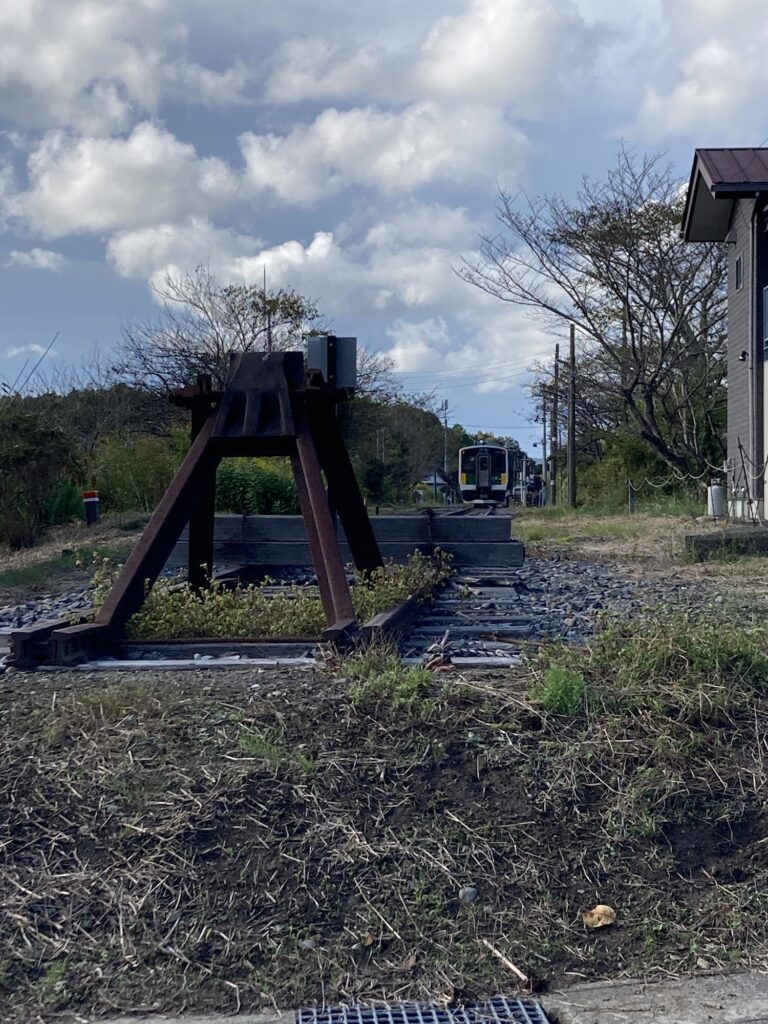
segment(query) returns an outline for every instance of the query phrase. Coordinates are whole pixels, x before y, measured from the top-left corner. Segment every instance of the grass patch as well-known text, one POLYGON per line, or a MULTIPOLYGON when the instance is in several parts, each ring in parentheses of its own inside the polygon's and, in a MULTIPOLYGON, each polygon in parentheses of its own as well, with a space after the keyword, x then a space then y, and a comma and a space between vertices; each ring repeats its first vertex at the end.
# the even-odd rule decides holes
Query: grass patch
POLYGON ((556 654, 543 656, 547 662, 536 694, 546 709, 575 714, 586 711, 585 693, 589 693, 589 709, 594 713, 651 713, 663 716, 674 711, 681 721, 716 721, 768 690, 768 627, 759 622, 739 626, 720 618, 703 621, 701 615, 678 614, 670 617, 614 625, 589 640, 585 654, 562 647, 556 654))
MULTIPOLYGON (((135 640, 161 640, 171 638, 194 638, 313 637, 321 634, 326 625, 320 597, 315 586, 293 586, 274 596, 266 592, 271 581, 245 587, 225 588, 214 581, 209 589, 198 595, 191 587, 160 579, 148 594, 143 608, 129 621, 126 635, 135 640)), ((426 598, 450 573, 450 558, 439 552, 431 560, 416 551, 404 565, 390 564, 369 574, 357 574, 352 589, 353 603, 357 620, 362 622, 415 594, 426 598)), ((99 593, 105 595, 108 589, 102 573, 98 578, 99 593)))
POLYGON ((370 645, 341 664, 341 672, 353 681, 348 694, 356 707, 376 706, 382 703, 413 716, 425 716, 435 710, 437 704, 426 696, 434 675, 422 666, 405 666, 402 662, 402 657, 394 646, 380 643, 370 645))
POLYGON ((286 770, 297 769, 305 775, 311 775, 315 768, 315 761, 302 750, 292 749, 287 745, 285 735, 281 730, 274 728, 257 729, 243 726, 237 740, 240 748, 247 756, 264 762, 275 770, 286 770))
POLYGON ((75 569, 75 559, 67 555, 63 555, 57 558, 11 569, 0 572, 0 587, 7 588, 37 587, 43 584, 53 575, 67 569, 75 569))
POLYGON ((661 567, 691 563, 691 558, 686 549, 685 538, 690 533, 707 533, 721 529, 717 524, 695 521, 689 516, 641 512, 631 515, 590 508, 573 510, 558 507, 528 510, 513 518, 512 533, 526 543, 548 549, 567 547, 573 557, 610 559, 654 563, 661 567))
POLYGON ((535 695, 541 702, 543 708, 547 711, 560 714, 575 715, 585 710, 585 682, 582 673, 576 668, 569 665, 555 664, 546 669, 543 680, 535 695))
POLYGON ((126 557, 130 550, 124 543, 119 546, 101 546, 66 549, 56 556, 40 561, 36 561, 18 565, 0 572, 0 587, 9 589, 37 587, 43 585, 53 577, 80 569, 84 569, 92 561, 107 559, 117 559, 126 557))

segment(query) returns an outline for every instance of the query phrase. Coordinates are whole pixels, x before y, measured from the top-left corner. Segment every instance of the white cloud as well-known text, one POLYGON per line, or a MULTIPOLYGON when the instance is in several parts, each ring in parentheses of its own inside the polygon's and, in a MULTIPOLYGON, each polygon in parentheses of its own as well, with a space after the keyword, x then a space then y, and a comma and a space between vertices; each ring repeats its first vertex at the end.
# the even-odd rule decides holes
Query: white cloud
POLYGON ((763 0, 744 0, 736 18, 729 7, 713 0, 664 0, 656 19, 656 51, 647 53, 644 95, 638 114, 626 133, 655 143, 678 136, 696 135, 698 144, 720 144, 757 145, 766 133, 764 112, 757 98, 765 94, 768 84, 768 64, 765 57, 768 46, 768 27, 763 0))
POLYGON ((208 265, 219 273, 236 259, 253 254, 263 245, 258 239, 248 236, 238 235, 231 230, 214 227, 208 219, 193 217, 179 224, 164 223, 137 230, 120 232, 110 239, 107 246, 107 257, 121 277, 161 279, 168 273, 184 274, 201 265, 208 265))
POLYGON ((298 103, 308 99, 336 100, 361 95, 375 96, 382 95, 390 96, 397 87, 392 65, 402 59, 387 54, 378 47, 371 45, 356 46, 350 57, 339 42, 332 43, 321 36, 292 38, 281 46, 273 61, 274 68, 265 84, 265 97, 274 103, 298 103))
POLYGON ((445 366, 444 361, 454 342, 444 318, 434 317, 419 322, 407 321, 398 318, 387 329, 386 333, 393 343, 387 354, 392 360, 397 371, 405 374, 420 371, 427 373, 434 372, 435 368, 445 366))
POLYGON ((3 351, 3 356, 7 358, 15 358, 21 355, 27 354, 34 355, 43 355, 46 350, 43 346, 35 343, 26 345, 10 347, 3 351))
POLYGON ((240 140, 246 164, 246 178, 254 191, 269 190, 286 203, 309 203, 353 185, 373 186, 385 192, 413 190, 434 182, 485 184, 517 173, 529 149, 524 135, 507 123, 499 109, 453 104, 446 107, 429 102, 410 105, 397 114, 369 107, 340 111, 330 107, 321 113, 311 125, 295 127, 286 135, 244 133, 240 140))
POLYGON ((6 267, 18 266, 27 269, 44 270, 57 272, 62 270, 68 261, 63 255, 54 251, 38 248, 34 248, 27 251, 11 250, 6 267))
POLYGON ((218 158, 199 158, 193 147, 152 123, 145 122, 136 126, 127 138, 103 139, 74 137, 59 131, 48 132, 28 160, 29 187, 11 200, 11 213, 24 225, 47 239, 85 232, 101 233, 207 213, 232 201, 237 195, 237 178, 226 163, 218 158))
POLYGON ((204 262, 221 283, 260 283, 265 266, 270 287, 287 287, 318 300, 321 311, 351 331, 360 320, 379 323, 380 343, 390 340, 389 352, 401 373, 426 373, 414 386, 428 388, 427 372, 458 373, 465 370, 475 392, 505 392, 521 383, 519 374, 531 359, 551 349, 551 341, 517 309, 508 307, 459 279, 453 269, 463 253, 469 254, 476 243, 476 226, 464 209, 410 200, 372 226, 355 242, 345 224, 335 233, 317 231, 307 244, 294 239, 266 248, 256 239, 218 228, 203 220, 123 232, 110 241, 107 254, 118 272, 124 276, 147 277, 157 287, 168 273, 179 275, 204 262))
POLYGON ((481 225, 470 217, 466 209, 462 207, 450 207, 437 203, 418 202, 411 199, 370 227, 365 235, 365 245, 370 248, 389 249, 399 249, 419 244, 442 248, 456 252, 471 248, 476 244, 481 225))
POLYGON ((462 254, 475 247, 477 226, 463 209, 408 200, 369 228, 358 242, 351 238, 345 224, 335 232, 317 231, 306 244, 296 239, 265 247, 258 239, 216 227, 204 218, 191 218, 180 224, 164 224, 120 232, 108 241, 107 257, 121 276, 160 280, 168 273, 183 273, 202 263, 207 264, 216 278, 222 281, 260 281, 266 265, 270 282, 318 298, 325 313, 355 315, 377 311, 396 317, 414 310, 441 310, 451 314, 466 308, 495 308, 496 301, 461 281, 452 270, 462 254))
POLYGON ((446 17, 436 23, 425 43, 416 70, 417 83, 428 92, 441 97, 509 103, 528 116, 537 116, 552 101, 566 79, 592 61, 597 40, 593 30, 587 27, 575 6, 567 0, 474 0, 467 12, 457 17, 446 17))
POLYGON ((361 96, 395 102, 412 102, 427 99, 509 104, 528 116, 540 115, 568 80, 593 62, 602 31, 585 20, 577 6, 568 0, 474 0, 459 15, 448 14, 434 22, 418 48, 411 39, 399 47, 356 43, 348 38, 339 43, 337 33, 332 41, 317 35, 289 39, 279 50, 266 85, 266 97, 274 102, 295 103, 307 100, 336 100, 361 96))
POLYGON ((249 75, 243 65, 236 63, 221 72, 197 64, 185 54, 187 33, 182 19, 186 3, 167 0, 11 0, 0 6, 0 115, 25 128, 68 127, 93 135, 126 129, 137 114, 155 113, 160 100, 169 97, 185 102, 212 105, 239 101, 249 75))
POLYGON ((436 387, 448 397, 469 390, 479 394, 503 393, 518 388, 525 379, 532 361, 551 350, 551 338, 546 336, 518 309, 504 311, 467 308, 447 321, 442 316, 419 320, 398 318, 386 330, 392 344, 385 354, 393 359, 396 369, 405 375, 416 390, 436 387))

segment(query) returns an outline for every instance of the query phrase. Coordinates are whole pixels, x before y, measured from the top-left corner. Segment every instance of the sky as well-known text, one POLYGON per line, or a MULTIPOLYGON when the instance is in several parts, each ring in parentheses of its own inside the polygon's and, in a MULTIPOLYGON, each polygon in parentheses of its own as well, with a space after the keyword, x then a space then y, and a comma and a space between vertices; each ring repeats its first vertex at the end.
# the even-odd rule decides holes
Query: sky
POLYGON ((768 27, 763 0, 743 0, 736 20, 728 4, 707 0, 323 0, 16 0, 0 5, 0 381, 11 381, 57 337, 47 361, 58 368, 110 357, 125 323, 157 319, 156 287, 166 277, 206 264, 221 283, 260 283, 265 267, 269 287, 287 287, 315 299, 334 331, 391 356, 405 386, 449 401, 449 421, 516 437, 529 450, 539 434, 525 390, 532 362, 552 354, 554 339, 521 311, 461 281, 455 271, 476 252, 482 235, 497 232, 498 191, 574 196, 584 175, 599 179, 613 163, 621 140, 641 152, 663 152, 685 180, 696 146, 761 145, 768 133, 763 97, 768 87, 768 27))

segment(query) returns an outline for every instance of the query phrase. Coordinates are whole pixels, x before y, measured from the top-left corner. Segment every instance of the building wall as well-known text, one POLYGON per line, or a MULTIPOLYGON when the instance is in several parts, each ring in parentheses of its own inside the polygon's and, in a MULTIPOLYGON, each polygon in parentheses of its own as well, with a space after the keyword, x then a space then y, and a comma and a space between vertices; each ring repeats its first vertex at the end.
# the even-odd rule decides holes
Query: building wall
MULTIPOLYGON (((734 213, 728 238, 728 303, 727 320, 728 334, 727 357, 728 369, 727 420, 728 460, 738 471, 741 467, 741 456, 739 452, 739 441, 754 460, 755 455, 750 449, 750 436, 749 379, 751 359, 741 360, 739 355, 745 351, 749 353, 753 351, 753 343, 750 338, 750 307, 752 291, 750 284, 753 273, 750 239, 751 235, 750 228, 754 199, 743 199, 734 204, 734 213), (736 290, 736 262, 740 256, 742 261, 742 288, 736 290)), ((759 440, 753 430, 753 449, 759 440)))

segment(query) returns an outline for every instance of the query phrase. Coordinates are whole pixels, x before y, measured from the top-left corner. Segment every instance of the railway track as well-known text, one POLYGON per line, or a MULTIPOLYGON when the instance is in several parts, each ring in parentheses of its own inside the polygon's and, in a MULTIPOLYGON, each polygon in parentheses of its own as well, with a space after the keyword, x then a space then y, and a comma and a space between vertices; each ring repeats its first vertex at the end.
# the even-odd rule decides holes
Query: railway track
POLYGON ((523 587, 518 570, 507 567, 489 567, 480 574, 457 573, 426 608, 401 643, 401 651, 406 662, 420 664, 452 664, 476 667, 510 666, 520 663, 522 645, 532 634, 537 618, 521 609, 520 594, 523 587))
MULTIPOLYGON (((410 664, 452 664, 477 667, 511 666, 520 662, 522 645, 535 629, 536 616, 526 612, 519 596, 525 587, 516 568, 496 567, 474 571, 459 570, 404 630, 399 644, 404 661, 410 664)), ((82 672, 106 669, 167 669, 241 666, 312 665, 321 654, 321 645, 313 640, 242 642, 184 640, 172 642, 125 642, 115 655, 77 666, 82 672)), ((266 588, 267 593, 276 595, 297 583, 307 584, 312 578, 311 570, 292 569, 286 572, 284 581, 277 580, 266 588)), ((8 637, 0 635, 0 665, 8 651, 8 637)))

